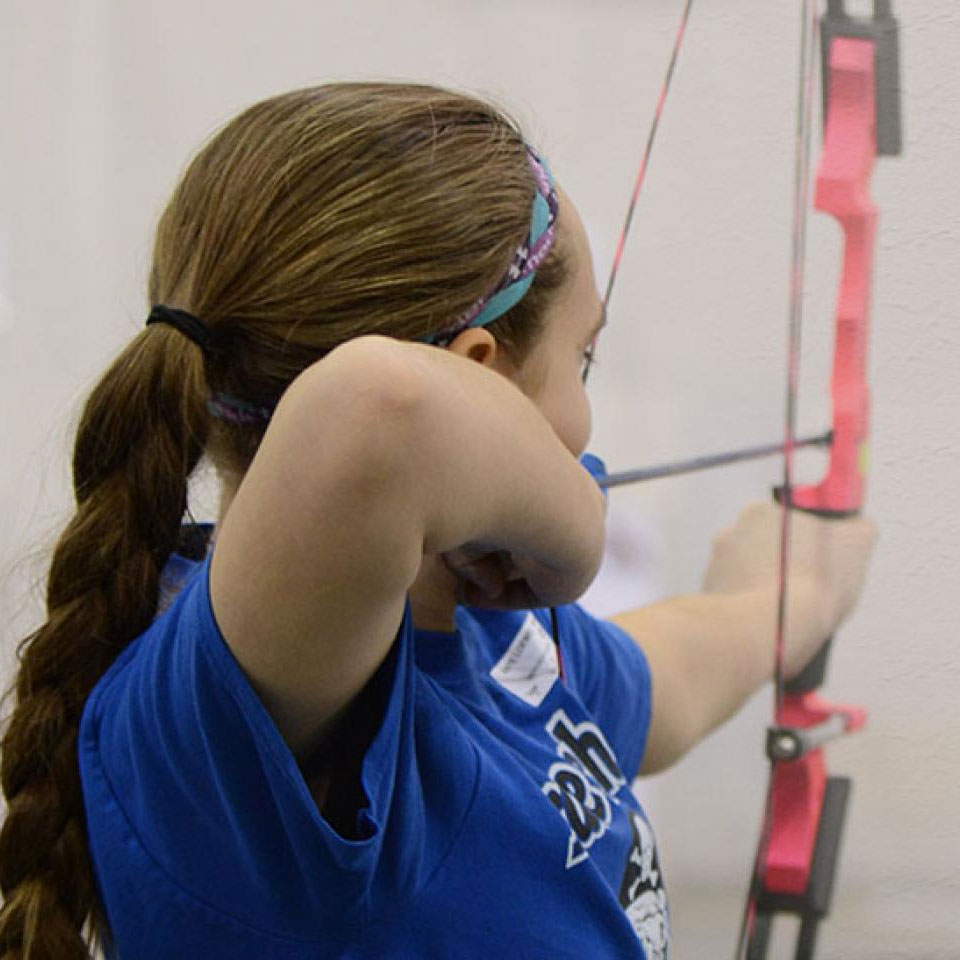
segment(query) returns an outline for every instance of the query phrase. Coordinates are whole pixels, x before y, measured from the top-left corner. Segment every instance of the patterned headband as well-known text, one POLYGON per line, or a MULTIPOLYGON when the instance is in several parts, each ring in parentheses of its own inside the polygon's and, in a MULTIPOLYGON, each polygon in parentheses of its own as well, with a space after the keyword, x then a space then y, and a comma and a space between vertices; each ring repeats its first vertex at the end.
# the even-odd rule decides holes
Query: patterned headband
MULTIPOLYGON (((427 337, 422 342, 445 347, 467 328, 484 326, 503 315, 520 301, 532 285, 535 275, 554 245, 559 204, 552 176, 546 163, 527 145, 527 154, 536 185, 536 193, 532 206, 530 231, 524 243, 519 246, 505 274, 491 292, 479 300, 449 328, 427 337)), ((217 352, 212 331, 204 322, 186 311, 159 304, 153 307, 146 325, 159 323, 176 328, 199 346, 208 357, 217 352)), ((275 407, 258 404, 225 393, 214 393, 208 403, 209 412, 218 419, 240 425, 262 424, 270 420, 275 407)))
POLYGON ((480 299, 450 327, 424 338, 423 342, 445 347, 463 331, 470 328, 485 326, 506 313, 525 296, 533 282, 535 275, 554 245, 559 204, 552 176, 547 163, 527 145, 527 154, 536 185, 536 194, 532 205, 530 233, 518 248, 505 274, 491 292, 480 299))

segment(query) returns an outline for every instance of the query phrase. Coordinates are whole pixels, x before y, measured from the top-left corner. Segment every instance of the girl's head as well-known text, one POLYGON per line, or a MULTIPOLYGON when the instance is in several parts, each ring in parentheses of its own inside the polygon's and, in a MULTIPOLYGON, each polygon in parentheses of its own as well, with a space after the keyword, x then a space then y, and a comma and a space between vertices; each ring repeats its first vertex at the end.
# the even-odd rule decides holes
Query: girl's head
MULTIPOLYGON (((253 408, 271 409, 295 376, 338 344, 366 333, 421 340, 447 328, 495 288, 530 229, 536 186, 524 141, 516 126, 483 101, 422 85, 340 84, 296 91, 258 103, 224 126, 193 159, 159 221, 148 291, 150 302, 184 309, 203 320, 214 342, 206 354, 171 327, 156 323, 139 332, 98 381, 83 410, 72 457, 77 510, 55 545, 47 587, 47 621, 21 643, 15 704, 2 744, 2 786, 9 810, 0 832, 0 955, 35 959, 84 957, 83 921, 96 940, 107 935, 87 850, 76 747, 78 725, 87 696, 116 657, 156 616, 160 573, 178 541, 190 476, 206 451, 222 471, 238 476, 245 472, 267 427, 264 421, 240 423, 211 414, 210 397, 238 398, 253 408)), ((522 301, 485 327, 462 332, 449 347, 498 366, 535 397, 571 450, 583 446, 588 425, 582 393, 574 384, 580 352, 589 344, 598 309, 582 227, 563 198, 556 242, 522 301), (572 293, 568 304, 555 296, 562 284, 572 293), (544 338, 548 310, 557 334, 544 338)))
MULTIPOLYGON (((489 105, 460 94, 416 85, 344 84, 295 91, 252 106, 220 131, 193 160, 159 221, 149 291, 151 302, 185 307, 208 324, 219 346, 202 373, 212 392, 269 410, 296 375, 339 343, 362 334, 379 333, 403 339, 424 339, 451 326, 498 283, 531 228, 531 211, 537 192, 526 145, 517 127, 489 105)), ((560 242, 539 269, 533 287, 513 309, 487 326, 502 352, 522 364, 543 330, 546 304, 569 273, 560 242)), ((210 452, 218 465, 239 474, 247 467, 266 425, 234 427, 216 417, 211 423, 210 452)), ((165 332, 157 348, 186 351, 194 365, 202 359, 173 332, 165 332)))

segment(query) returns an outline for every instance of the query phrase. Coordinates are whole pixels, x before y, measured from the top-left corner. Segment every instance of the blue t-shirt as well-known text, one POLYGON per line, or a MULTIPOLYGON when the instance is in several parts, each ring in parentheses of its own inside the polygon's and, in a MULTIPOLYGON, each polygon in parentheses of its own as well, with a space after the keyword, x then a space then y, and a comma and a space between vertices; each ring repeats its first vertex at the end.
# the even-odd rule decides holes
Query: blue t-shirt
POLYGON ((361 776, 368 803, 356 815, 356 829, 345 836, 322 817, 297 762, 227 645, 214 619, 209 592, 210 553, 202 563, 174 555, 165 572, 169 600, 150 628, 124 651, 89 696, 80 725, 79 756, 90 844, 100 891, 115 939, 110 960, 248 960, 570 958, 664 960, 669 937, 666 898, 651 828, 629 786, 641 763, 651 711, 650 673, 642 652, 625 633, 573 606, 557 610, 566 680, 560 682, 545 612, 489 612, 458 608, 456 634, 415 631, 408 605, 392 651, 378 673, 384 685, 383 718, 362 761, 361 776))

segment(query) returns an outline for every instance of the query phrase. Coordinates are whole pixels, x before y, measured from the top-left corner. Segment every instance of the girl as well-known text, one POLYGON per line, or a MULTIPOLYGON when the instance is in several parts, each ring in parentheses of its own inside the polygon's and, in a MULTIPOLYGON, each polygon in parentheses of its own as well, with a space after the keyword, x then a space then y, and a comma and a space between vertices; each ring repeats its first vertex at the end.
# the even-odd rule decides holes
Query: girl
MULTIPOLYGON (((771 676, 776 510, 757 506, 717 543, 704 594, 675 599, 601 623, 575 605, 601 562, 604 497, 578 459, 589 437, 589 411, 580 373, 602 319, 585 232, 573 206, 514 126, 488 105, 457 93, 411 85, 343 84, 294 92, 254 105, 220 131, 193 160, 159 222, 149 285, 149 321, 98 382, 84 409, 73 456, 77 510, 57 544, 49 573, 47 622, 23 642, 15 708, 2 745, 2 783, 9 810, 0 835, 3 957, 58 960, 87 957, 86 941, 116 958, 281 958, 666 957, 669 937, 666 897, 651 829, 629 785, 637 773, 664 769, 731 714, 771 676), (218 524, 182 526, 189 478, 204 454, 217 466, 224 495, 218 524)), ((854 605, 873 533, 865 520, 831 524, 796 518, 787 668, 795 674, 854 605)))

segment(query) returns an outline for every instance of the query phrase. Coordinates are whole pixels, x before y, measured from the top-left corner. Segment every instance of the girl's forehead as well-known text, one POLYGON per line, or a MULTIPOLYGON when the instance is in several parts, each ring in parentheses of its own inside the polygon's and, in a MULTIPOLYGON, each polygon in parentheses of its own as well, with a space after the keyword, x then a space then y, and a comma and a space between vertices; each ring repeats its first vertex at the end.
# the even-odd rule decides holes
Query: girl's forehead
POLYGON ((591 252, 589 241, 584 224, 575 205, 569 195, 558 185, 556 189, 559 201, 558 224, 558 238, 567 245, 568 253, 581 257, 585 255, 589 257, 591 252))
POLYGON ((593 268, 593 257, 587 232, 574 203, 567 194, 557 187, 557 191, 560 202, 557 242, 570 269, 568 292, 577 291, 580 309, 585 309, 589 306, 590 322, 595 323, 597 311, 602 311, 593 268))

